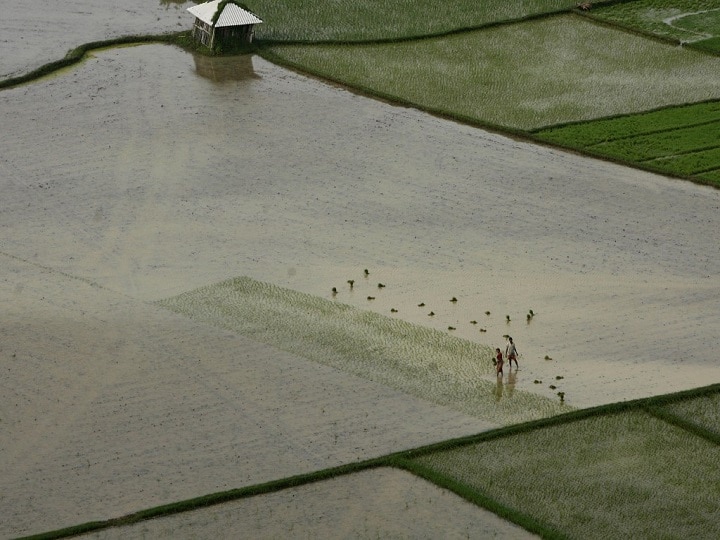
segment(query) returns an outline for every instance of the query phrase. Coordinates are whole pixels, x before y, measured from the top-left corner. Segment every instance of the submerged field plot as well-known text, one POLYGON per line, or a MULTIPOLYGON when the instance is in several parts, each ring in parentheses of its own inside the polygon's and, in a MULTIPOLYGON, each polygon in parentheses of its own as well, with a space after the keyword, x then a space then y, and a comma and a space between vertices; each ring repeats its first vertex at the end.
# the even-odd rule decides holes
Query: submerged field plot
POLYGON ((529 130, 549 125, 643 111, 661 106, 720 98, 720 84, 707 74, 720 70, 720 58, 668 45, 594 23, 574 15, 564 15, 441 38, 394 44, 354 46, 277 46, 267 50, 280 60, 328 78, 386 98, 414 105, 422 109, 481 124, 516 130, 529 130))
POLYGON ((550 539, 657 538, 713 538, 720 534, 720 525, 715 517, 720 488, 720 476, 715 465, 720 456, 717 404, 720 389, 716 385, 681 393, 596 408, 444 442, 341 467, 236 490, 221 492, 138 512, 115 521, 88 523, 46 534, 47 539, 88 532, 96 539, 176 536, 180 532, 189 538, 217 531, 239 531, 274 536, 311 537, 336 536, 339 529, 349 537, 428 537, 455 535, 472 538, 523 538, 531 534, 550 539), (698 431, 690 421, 677 420, 668 410, 679 416, 703 403, 709 428, 698 431), (347 512, 357 505, 349 500, 362 500, 367 512, 347 512))

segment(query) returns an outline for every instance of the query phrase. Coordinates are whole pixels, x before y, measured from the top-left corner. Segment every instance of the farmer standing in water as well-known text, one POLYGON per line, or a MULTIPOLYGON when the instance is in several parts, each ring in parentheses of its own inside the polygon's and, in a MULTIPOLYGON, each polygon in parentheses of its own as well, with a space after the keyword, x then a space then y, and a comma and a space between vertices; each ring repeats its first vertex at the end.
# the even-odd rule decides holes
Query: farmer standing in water
POLYGON ((519 369, 517 360, 518 352, 511 336, 507 336, 507 343, 506 347, 505 356, 508 360, 509 368, 512 368, 512 364, 513 360, 515 361, 516 369, 519 369))

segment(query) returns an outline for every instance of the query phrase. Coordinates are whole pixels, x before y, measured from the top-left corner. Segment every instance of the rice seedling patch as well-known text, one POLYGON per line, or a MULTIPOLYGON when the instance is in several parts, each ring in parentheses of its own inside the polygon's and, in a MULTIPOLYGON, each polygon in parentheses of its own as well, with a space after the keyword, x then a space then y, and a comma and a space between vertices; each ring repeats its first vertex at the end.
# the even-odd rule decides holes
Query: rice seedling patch
POLYGON ((704 172, 706 173, 697 174, 696 177, 711 185, 715 185, 720 186, 720 168, 712 171, 704 172))
POLYGON ((720 147, 677 155, 671 155, 643 162, 658 169, 682 176, 692 176, 702 172, 715 171, 720 167, 720 147))
POLYGON ((247 4, 252 10, 260 15, 265 23, 257 28, 256 38, 263 40, 301 40, 305 41, 322 40, 354 41, 363 40, 395 39, 443 33, 458 29, 475 27, 573 8, 577 2, 570 0, 531 0, 520 2, 508 2, 504 0, 488 0, 480 3, 469 0, 453 0, 439 3, 428 0, 390 0, 380 3, 370 0, 337 0, 330 2, 319 0, 306 0, 302 2, 279 2, 267 0, 253 0, 247 4))
POLYGON ((683 419, 688 422, 702 427, 719 435, 720 437, 720 392, 712 395, 685 400, 663 406, 662 409, 683 419))
POLYGON ((517 389, 498 400, 497 385, 490 347, 455 337, 445 332, 411 324, 398 319, 356 309, 348 305, 282 288, 243 277, 200 288, 156 303, 176 312, 250 337, 312 360, 335 367, 500 425, 505 425, 559 414, 573 409, 560 402, 517 389))
POLYGON ((589 149, 598 153, 633 161, 643 161, 711 149, 720 147, 720 121, 712 123, 660 132, 593 145, 589 149))
POLYGON ((720 494, 720 472, 715 465, 720 457, 719 446, 642 412, 632 411, 619 414, 608 414, 548 427, 414 458, 414 462, 470 489, 486 498, 572 538, 623 538, 631 531, 633 536, 646 538, 715 537, 720 533, 720 522, 715 518, 720 494))
POLYGON ((546 128, 535 131, 536 135, 541 139, 563 145, 579 148, 587 148, 597 144, 627 139, 640 136, 703 125, 720 121, 720 102, 716 101, 707 102, 676 107, 672 107, 635 114, 586 122, 546 128))
POLYGON ((713 101, 691 105, 654 110, 650 112, 538 130, 534 133, 539 139, 630 163, 640 164, 658 171, 691 178, 710 184, 720 185, 720 102, 713 101))
POLYGON ((684 42, 692 42, 720 35, 720 8, 715 0, 636 0, 631 2, 622 2, 606 7, 600 6, 592 11, 592 15, 612 23, 634 28, 643 32, 649 33, 662 37, 674 39, 684 42))
POLYGON ((678 48, 599 25, 578 16, 564 15, 441 38, 394 44, 351 46, 276 46, 264 51, 273 59, 385 98, 413 105, 428 111, 478 123, 513 129, 529 130, 551 125, 643 111, 661 106, 720 98, 720 85, 706 74, 719 71, 720 59, 693 51, 678 48))

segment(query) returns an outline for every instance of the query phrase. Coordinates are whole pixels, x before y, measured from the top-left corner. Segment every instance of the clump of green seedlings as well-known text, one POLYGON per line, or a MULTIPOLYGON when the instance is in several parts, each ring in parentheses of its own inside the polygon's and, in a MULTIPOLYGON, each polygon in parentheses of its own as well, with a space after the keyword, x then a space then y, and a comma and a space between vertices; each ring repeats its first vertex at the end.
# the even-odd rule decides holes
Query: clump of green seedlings
POLYGON ((401 319, 359 309, 345 304, 256 281, 249 278, 236 278, 198 289, 156 303, 201 322, 218 326, 300 356, 380 383, 430 401, 494 423, 506 425, 555 415, 570 410, 556 401, 519 389, 514 390, 512 397, 497 404, 494 393, 496 385, 492 363, 493 348, 473 341, 455 337, 453 333, 412 324, 401 319))

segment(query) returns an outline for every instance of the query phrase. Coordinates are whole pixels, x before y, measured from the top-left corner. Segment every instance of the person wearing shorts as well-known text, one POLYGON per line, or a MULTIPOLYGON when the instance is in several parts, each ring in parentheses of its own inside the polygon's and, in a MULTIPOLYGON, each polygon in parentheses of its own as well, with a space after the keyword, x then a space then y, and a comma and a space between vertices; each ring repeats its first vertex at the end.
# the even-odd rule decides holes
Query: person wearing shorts
POLYGON ((508 360, 509 366, 512 369, 512 363, 514 359, 516 365, 516 369, 518 369, 518 364, 517 359, 518 353, 514 343, 512 337, 508 336, 508 342, 506 348, 505 355, 508 360))

